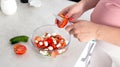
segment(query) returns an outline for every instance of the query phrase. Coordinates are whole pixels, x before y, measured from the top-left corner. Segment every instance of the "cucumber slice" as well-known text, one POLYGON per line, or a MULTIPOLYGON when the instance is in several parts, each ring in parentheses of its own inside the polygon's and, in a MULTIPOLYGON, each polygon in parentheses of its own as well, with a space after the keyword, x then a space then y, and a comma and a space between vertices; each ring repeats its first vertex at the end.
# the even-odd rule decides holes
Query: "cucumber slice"
POLYGON ((29 37, 24 35, 22 36, 17 36, 10 39, 11 44, 15 44, 21 42, 27 42, 29 38, 29 37))

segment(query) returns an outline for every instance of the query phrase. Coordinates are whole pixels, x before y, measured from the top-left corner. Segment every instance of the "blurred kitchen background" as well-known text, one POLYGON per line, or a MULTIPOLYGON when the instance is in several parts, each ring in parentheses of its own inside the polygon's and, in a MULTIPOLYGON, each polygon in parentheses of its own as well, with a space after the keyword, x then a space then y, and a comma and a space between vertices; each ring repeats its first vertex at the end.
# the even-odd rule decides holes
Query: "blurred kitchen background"
POLYGON ((71 0, 69 1, 79 2, 81 0, 71 0))

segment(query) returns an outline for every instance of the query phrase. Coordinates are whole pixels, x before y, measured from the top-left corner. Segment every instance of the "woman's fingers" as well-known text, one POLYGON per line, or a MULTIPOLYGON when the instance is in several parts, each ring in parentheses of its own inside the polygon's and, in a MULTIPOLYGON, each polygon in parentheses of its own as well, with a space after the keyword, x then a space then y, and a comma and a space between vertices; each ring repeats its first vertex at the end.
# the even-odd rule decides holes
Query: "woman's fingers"
POLYGON ((77 39, 81 42, 87 42, 93 39, 92 38, 89 34, 90 33, 80 33, 82 34, 77 34, 77 39))
POLYGON ((58 13, 60 15, 61 14, 65 16, 68 12, 69 10, 70 9, 66 8, 64 9, 58 13))
POLYGON ((75 27, 74 26, 72 23, 71 25, 69 25, 65 28, 68 32, 75 27))

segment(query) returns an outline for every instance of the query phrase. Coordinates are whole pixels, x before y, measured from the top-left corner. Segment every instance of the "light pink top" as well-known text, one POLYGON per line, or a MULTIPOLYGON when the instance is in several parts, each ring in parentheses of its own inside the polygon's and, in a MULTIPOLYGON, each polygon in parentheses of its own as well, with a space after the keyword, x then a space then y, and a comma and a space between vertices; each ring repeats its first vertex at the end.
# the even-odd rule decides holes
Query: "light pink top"
MULTIPOLYGON (((100 0, 98 4, 96 6, 91 16, 91 21, 95 22, 95 23, 107 25, 111 26, 118 27, 120 28, 120 0, 100 0)), ((104 52, 107 52, 111 58, 112 60, 112 67, 120 67, 120 47, 115 46, 110 44, 111 43, 107 43, 100 41, 97 42, 98 45, 96 46, 98 46, 102 49, 106 51, 104 52)))
POLYGON ((120 27, 120 0, 100 0, 96 7, 95 8, 91 16, 91 21, 92 21, 96 23, 108 25, 118 27, 120 27))

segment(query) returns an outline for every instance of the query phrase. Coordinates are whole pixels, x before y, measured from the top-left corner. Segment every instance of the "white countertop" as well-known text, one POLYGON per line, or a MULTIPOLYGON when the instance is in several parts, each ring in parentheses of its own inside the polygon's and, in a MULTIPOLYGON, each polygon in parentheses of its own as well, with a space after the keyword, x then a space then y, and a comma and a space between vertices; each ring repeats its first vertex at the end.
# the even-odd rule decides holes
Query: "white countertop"
MULTIPOLYGON (((50 59, 42 57, 41 55, 36 52, 33 46, 30 41, 30 39, 28 43, 24 43, 27 47, 27 53, 21 56, 16 55, 13 50, 13 46, 9 43, 9 39, 15 36, 22 35, 26 35, 30 36, 33 30, 42 25, 49 24, 54 24, 54 19, 55 21, 54 15, 53 17, 52 13, 56 13, 58 12, 65 7, 69 5, 74 4, 74 2, 63 0, 41 0, 42 2, 42 3, 41 7, 37 8, 31 7, 30 8, 28 4, 25 4, 18 2, 17 1, 18 9, 16 13, 16 14, 9 16, 5 16, 0 10, 0 43, 1 41, 0 48, 0 67, 34 67, 73 67, 76 62, 82 51, 85 46, 85 43, 81 43, 76 39, 72 37, 71 39, 71 43, 70 43, 68 51, 63 54, 59 55, 58 57, 54 59, 50 59)), ((85 14, 80 18, 85 19, 89 19, 89 14, 92 12, 89 12, 85 14)))
POLYGON ((33 67, 73 67, 82 50, 84 46, 76 39, 72 38, 68 51, 63 54, 59 56, 55 59, 54 60, 52 59, 44 58, 39 54, 36 52, 33 46, 30 41, 27 43, 24 44, 27 46, 27 53, 21 56, 16 55, 13 50, 13 46, 9 43, 9 39, 15 36, 22 35, 26 35, 30 36, 33 30, 42 25, 49 24, 54 24, 54 19, 55 21, 54 15, 53 17, 52 13, 56 13, 60 11, 63 8, 74 3, 75 2, 72 2, 64 0, 41 0, 42 2, 42 3, 41 7, 37 8, 31 7, 30 8, 28 4, 24 4, 19 2, 17 2, 18 8, 16 14, 9 16, 5 16, 0 10, 0 32, 1 30, 0 37, 0 43, 1 41, 0 50, 0 67, 33 67))

